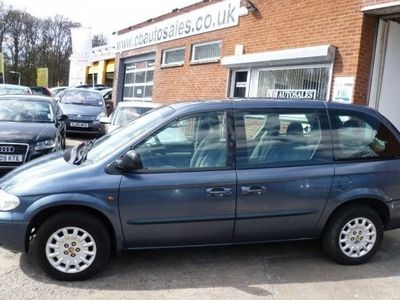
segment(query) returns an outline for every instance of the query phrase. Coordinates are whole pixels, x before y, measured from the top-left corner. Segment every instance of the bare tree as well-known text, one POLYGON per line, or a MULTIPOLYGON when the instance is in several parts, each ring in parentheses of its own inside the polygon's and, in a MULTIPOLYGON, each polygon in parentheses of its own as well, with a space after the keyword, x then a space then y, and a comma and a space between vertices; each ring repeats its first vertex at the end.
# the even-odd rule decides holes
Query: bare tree
POLYGON ((10 20, 9 19, 9 13, 11 9, 10 7, 5 5, 1 0, 0 3, 0 52, 4 52, 2 51, 3 47, 3 43, 6 33, 8 32, 10 20))
POLYGON ((92 43, 92 47, 96 47, 106 45, 108 41, 106 36, 103 34, 96 34, 93 36, 92 43))
POLYGON ((3 50, 5 58, 5 67, 22 73, 21 82, 26 85, 36 85, 36 76, 37 68, 46 66, 49 70, 49 85, 54 85, 59 82, 65 84, 68 82, 69 69, 69 58, 72 52, 71 43, 70 28, 80 26, 80 25, 63 16, 58 15, 47 19, 42 19, 35 17, 24 11, 22 11, 11 6, 7 6, 0 0, 0 51, 3 50))

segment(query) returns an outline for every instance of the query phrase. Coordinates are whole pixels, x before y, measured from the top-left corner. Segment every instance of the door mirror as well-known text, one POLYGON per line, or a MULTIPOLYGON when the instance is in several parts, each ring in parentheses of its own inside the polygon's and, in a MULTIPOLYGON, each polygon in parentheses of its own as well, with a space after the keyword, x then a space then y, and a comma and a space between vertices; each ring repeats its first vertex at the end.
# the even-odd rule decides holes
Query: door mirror
POLYGON ((64 114, 63 114, 58 117, 58 121, 62 121, 60 122, 65 121, 68 119, 68 116, 64 114))
POLYGON ((135 150, 131 150, 126 153, 120 158, 116 160, 116 162, 115 166, 118 170, 128 172, 143 169, 143 165, 142 160, 139 154, 135 150))

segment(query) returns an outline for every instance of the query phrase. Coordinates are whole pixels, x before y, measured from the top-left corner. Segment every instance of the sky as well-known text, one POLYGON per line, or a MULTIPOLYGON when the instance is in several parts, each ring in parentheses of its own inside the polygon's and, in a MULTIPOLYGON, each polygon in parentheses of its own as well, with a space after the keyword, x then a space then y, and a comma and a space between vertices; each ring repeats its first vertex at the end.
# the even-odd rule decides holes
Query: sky
POLYGON ((3 0, 4 3, 26 11, 32 15, 45 18, 59 14, 70 18, 72 21, 81 23, 83 26, 92 28, 92 33, 97 34, 102 33, 109 37, 111 36, 112 32, 122 29, 168 12, 175 8, 180 8, 201 1, 199 0, 113 0, 109 1, 81 0, 22 0, 3 0))

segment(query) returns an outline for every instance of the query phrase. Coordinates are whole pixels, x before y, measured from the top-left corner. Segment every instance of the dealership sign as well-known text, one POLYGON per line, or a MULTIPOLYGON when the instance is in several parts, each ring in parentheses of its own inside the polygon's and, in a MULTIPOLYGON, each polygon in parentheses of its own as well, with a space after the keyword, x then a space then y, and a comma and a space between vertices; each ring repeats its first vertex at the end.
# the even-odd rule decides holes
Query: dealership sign
POLYGON ((269 89, 267 92, 267 97, 271 98, 288 99, 315 99, 316 97, 316 90, 312 89, 269 89))
POLYGON ((196 10, 191 12, 187 13, 135 30, 122 34, 117 37, 116 48, 116 52, 120 52, 128 50, 135 49, 152 45, 173 40, 195 35, 213 31, 238 25, 239 21, 239 14, 240 0, 226 0, 196 10))

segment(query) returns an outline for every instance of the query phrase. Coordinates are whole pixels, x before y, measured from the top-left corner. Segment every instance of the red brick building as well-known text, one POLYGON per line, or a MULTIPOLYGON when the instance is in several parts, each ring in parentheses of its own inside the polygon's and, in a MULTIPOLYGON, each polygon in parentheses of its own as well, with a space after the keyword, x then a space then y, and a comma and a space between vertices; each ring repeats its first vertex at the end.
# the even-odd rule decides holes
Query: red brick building
POLYGON ((217 99, 241 97, 273 97, 319 99, 369 105, 382 111, 400 128, 400 99, 400 1, 344 0, 327 1, 315 0, 223 0, 206 0, 119 31, 118 35, 115 78, 114 84, 116 101, 141 100, 164 102, 205 99, 217 99))

